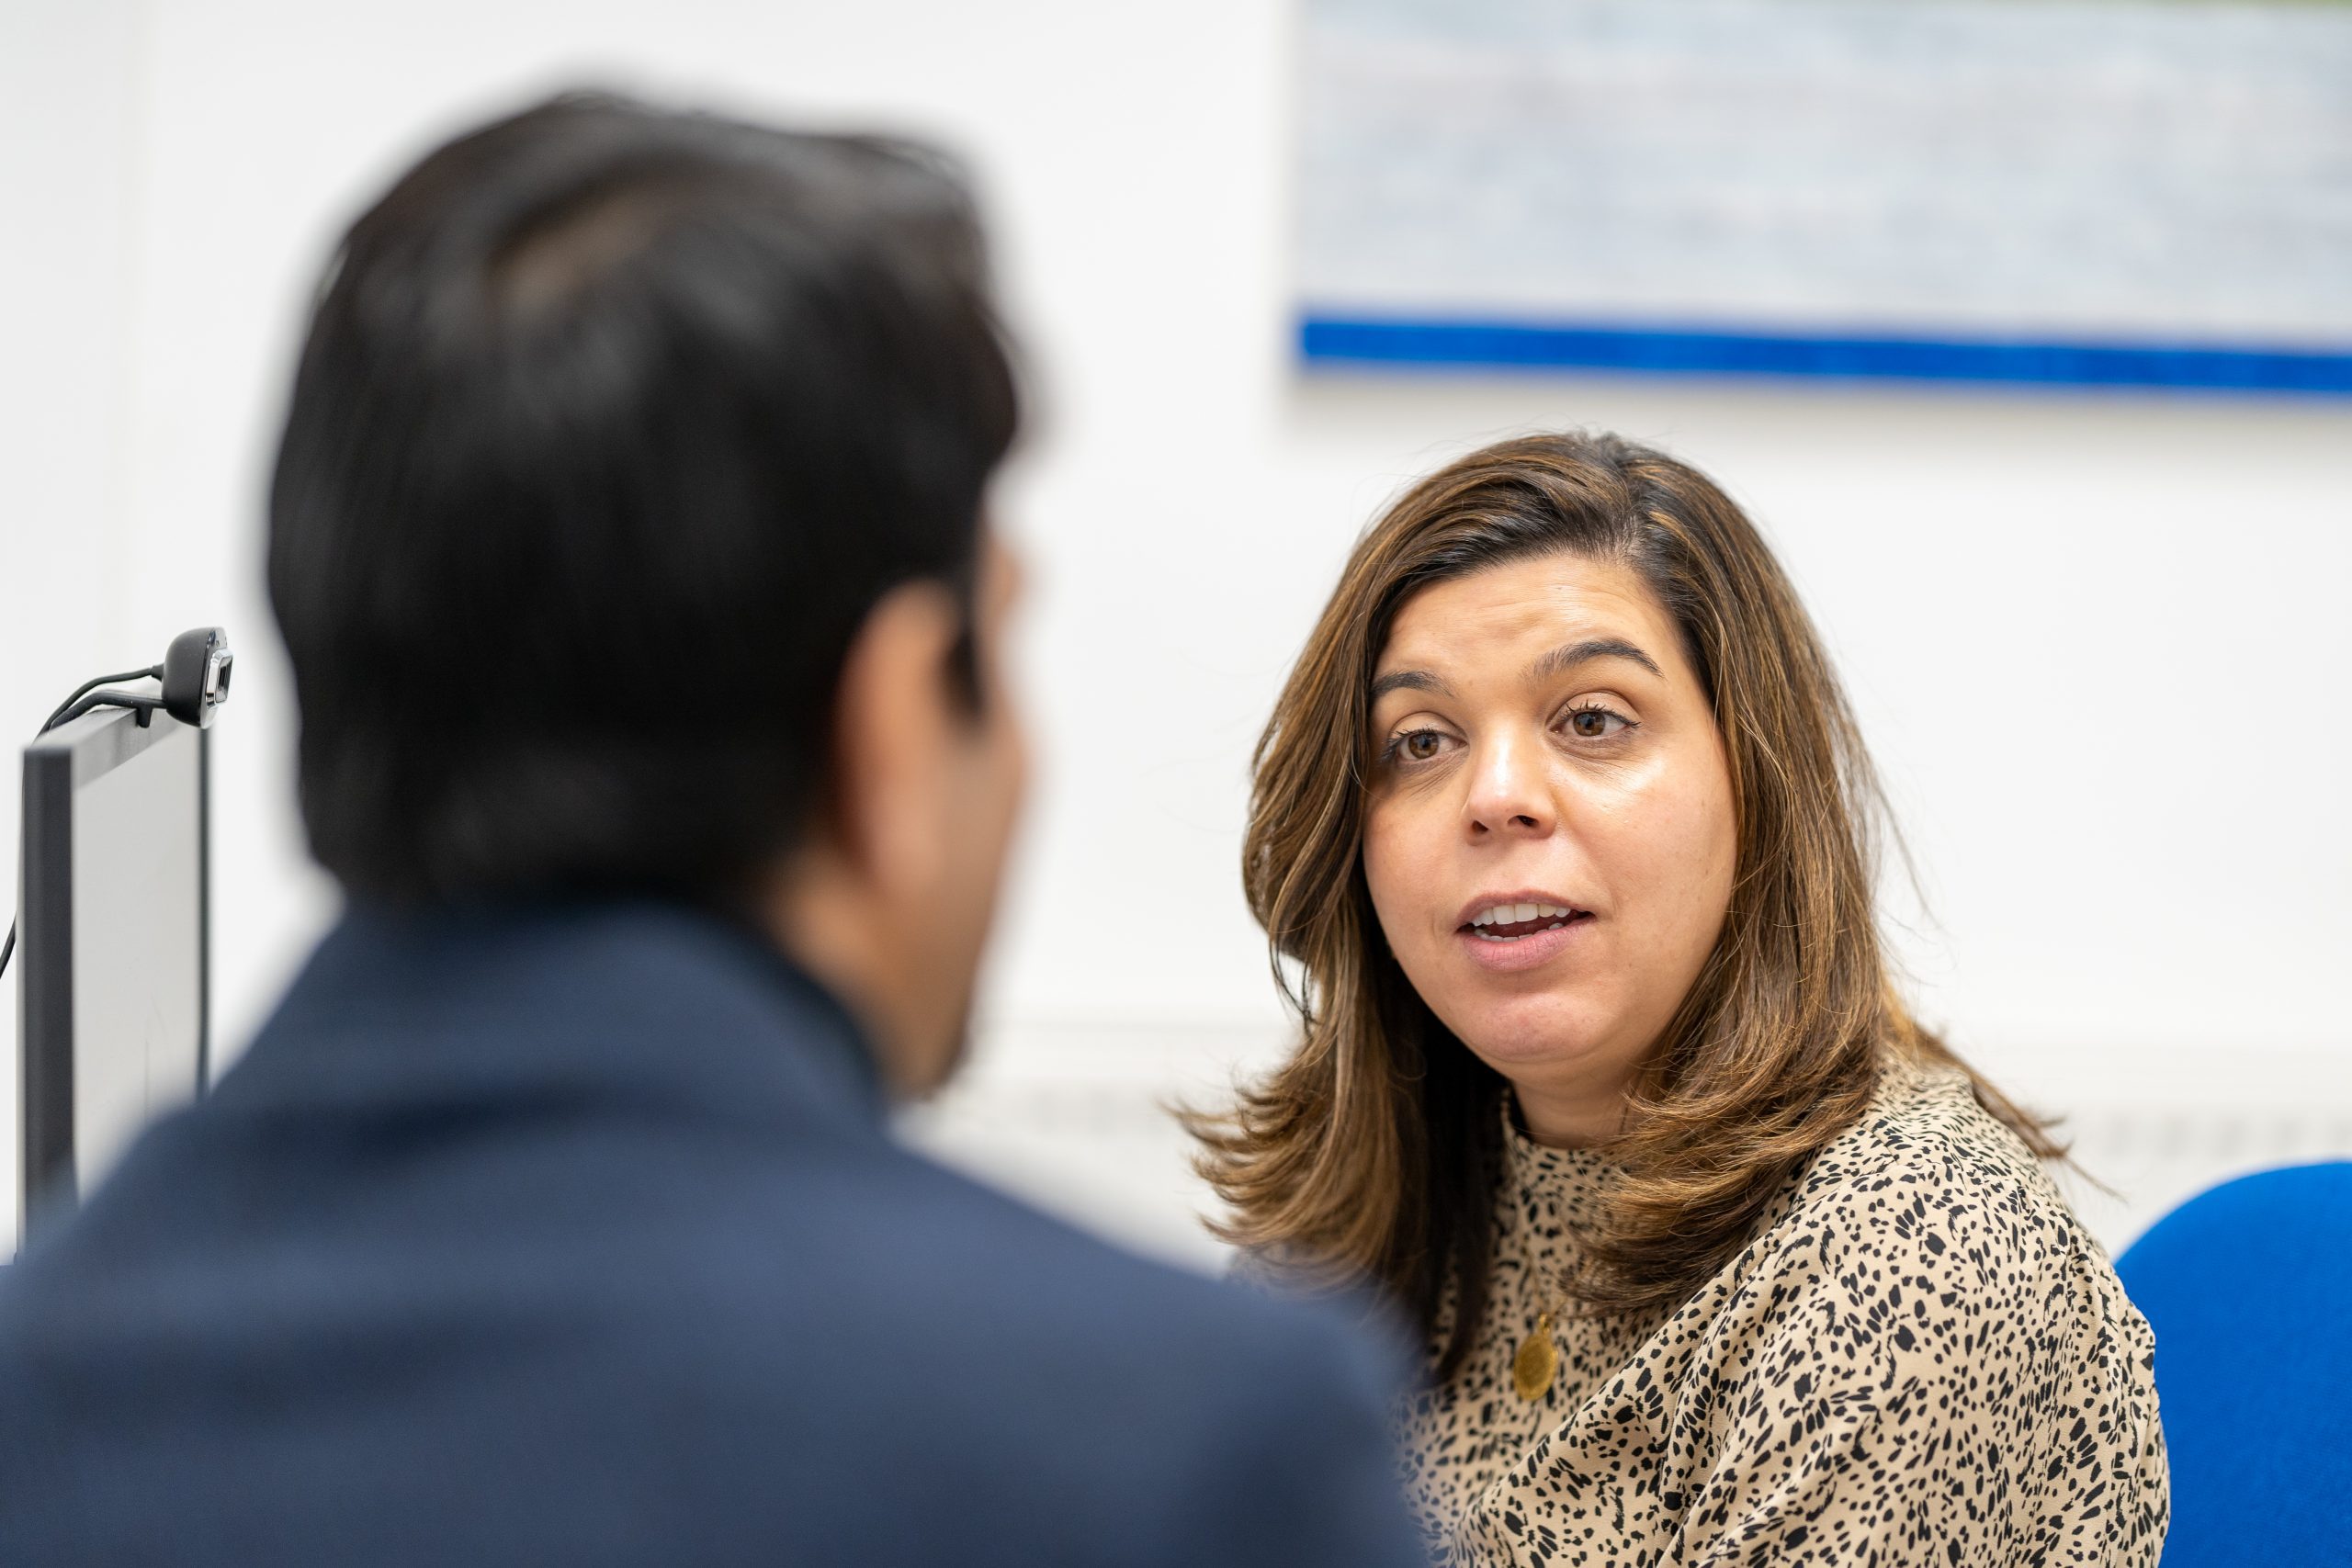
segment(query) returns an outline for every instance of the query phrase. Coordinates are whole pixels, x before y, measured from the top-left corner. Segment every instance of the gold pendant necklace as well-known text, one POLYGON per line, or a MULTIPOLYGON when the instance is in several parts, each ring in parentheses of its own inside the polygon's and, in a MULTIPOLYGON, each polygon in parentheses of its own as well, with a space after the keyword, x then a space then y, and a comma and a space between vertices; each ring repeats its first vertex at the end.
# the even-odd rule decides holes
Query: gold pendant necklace
POLYGON ((1513 1381, 1516 1393, 1522 1401, 1532 1402, 1542 1398, 1549 1390, 1558 1371, 1559 1356, 1552 1334, 1552 1313, 1545 1311, 1541 1313, 1534 1329, 1519 1346, 1513 1361, 1513 1381))

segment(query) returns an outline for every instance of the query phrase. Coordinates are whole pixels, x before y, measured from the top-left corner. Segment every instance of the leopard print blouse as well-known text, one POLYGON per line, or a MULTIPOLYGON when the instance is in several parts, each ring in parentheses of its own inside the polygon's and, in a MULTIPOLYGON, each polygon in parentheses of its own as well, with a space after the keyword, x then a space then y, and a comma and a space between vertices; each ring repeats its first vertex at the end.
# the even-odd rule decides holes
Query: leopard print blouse
POLYGON ((1453 1380, 1411 1396, 1400 1411, 1406 1484, 1441 1565, 1859 1564, 2155 1564, 2168 1517, 2167 1469, 2152 1373, 2153 1336, 2101 1251, 2018 1139, 1978 1105, 1957 1070, 1890 1066, 1868 1113, 1792 1179, 1747 1247, 1680 1308, 1634 1317, 1555 1319, 1558 1365, 1548 1388, 1531 1403, 1514 1390, 1513 1354, 1553 1302, 1576 1226, 1589 1220, 1610 1171, 1596 1155, 1534 1145, 1512 1122, 1498 1206, 1492 1302, 1470 1357, 1453 1380))

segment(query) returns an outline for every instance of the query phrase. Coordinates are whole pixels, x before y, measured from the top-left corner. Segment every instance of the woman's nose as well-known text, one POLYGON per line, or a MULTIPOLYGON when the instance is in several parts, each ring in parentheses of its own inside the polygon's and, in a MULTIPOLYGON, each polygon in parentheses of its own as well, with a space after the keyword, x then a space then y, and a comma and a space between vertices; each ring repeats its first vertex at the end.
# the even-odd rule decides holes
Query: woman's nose
POLYGON ((1542 749, 1519 738, 1500 737, 1483 746, 1477 755, 1464 812, 1466 829, 1474 840, 1498 834, 1541 837, 1552 831, 1555 817, 1549 793, 1542 749))

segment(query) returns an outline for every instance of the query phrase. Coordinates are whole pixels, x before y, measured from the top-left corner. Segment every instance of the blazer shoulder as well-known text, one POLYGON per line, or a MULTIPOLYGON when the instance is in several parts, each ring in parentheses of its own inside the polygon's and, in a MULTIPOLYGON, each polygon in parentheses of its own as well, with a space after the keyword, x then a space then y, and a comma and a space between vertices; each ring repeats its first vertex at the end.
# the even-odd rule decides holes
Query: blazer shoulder
POLYGON ((1017 1403, 1083 1390, 1120 1392, 1097 1403, 1091 1392, 1067 1403, 1116 1419, 1125 1401, 1148 1400, 1162 1427, 1195 1414, 1204 1421, 1288 1398, 1380 1410, 1406 1375, 1401 1342, 1359 1304, 1294 1301, 1128 1252, 892 1142, 879 1142, 828 1157, 821 1172, 779 1165, 763 1190, 696 1239, 677 1243, 684 1267, 707 1275, 708 1328, 784 1375, 804 1375, 803 1347, 772 1328, 780 1316, 861 1346, 870 1366, 917 1383, 936 1375, 952 1386, 1017 1403))
POLYGON ((1382 1320, 1362 1302, 1313 1302, 1286 1297, 1233 1280, 1148 1258, 1093 1235, 919 1154, 900 1148, 895 1156, 908 1197, 923 1212, 919 1224, 934 1241, 907 1261, 915 1268, 967 1273, 969 1288, 984 1293, 1001 1293, 1029 1303, 1038 1323, 1073 1348, 1088 1345, 1103 1356, 1130 1354, 1139 1346, 1223 1345, 1229 1354, 1297 1357, 1302 1344, 1366 1348, 1375 1364, 1391 1347, 1382 1320))
POLYGON ((958 1492, 1032 1517, 1067 1507, 1075 1554, 1105 1561, 1303 1565, 1410 1562, 1385 1420, 1405 1372, 1401 1352, 1346 1310, 1283 1299, 1129 1254, 910 1152, 898 1150, 841 1188, 856 1208, 833 1216, 824 1257, 788 1257, 769 1273, 770 1288, 726 1307, 718 1331, 686 1336, 710 1348, 709 1374, 738 1390, 751 1377, 786 1448, 805 1427, 846 1449, 887 1446, 904 1472, 957 1476, 958 1492), (1104 1529, 1118 1531, 1129 1548, 1102 1556, 1104 1529))

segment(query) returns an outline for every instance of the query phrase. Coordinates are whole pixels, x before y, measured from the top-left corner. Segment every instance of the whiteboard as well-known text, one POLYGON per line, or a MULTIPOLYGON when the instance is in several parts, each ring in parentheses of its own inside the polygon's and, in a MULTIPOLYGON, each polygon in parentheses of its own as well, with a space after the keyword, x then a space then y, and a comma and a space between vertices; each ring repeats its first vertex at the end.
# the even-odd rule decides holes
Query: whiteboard
POLYGON ((2175 0, 1308 0, 1298 250, 1301 347, 1308 359, 1528 364, 2352 391, 2352 4, 2187 4, 2175 0))

